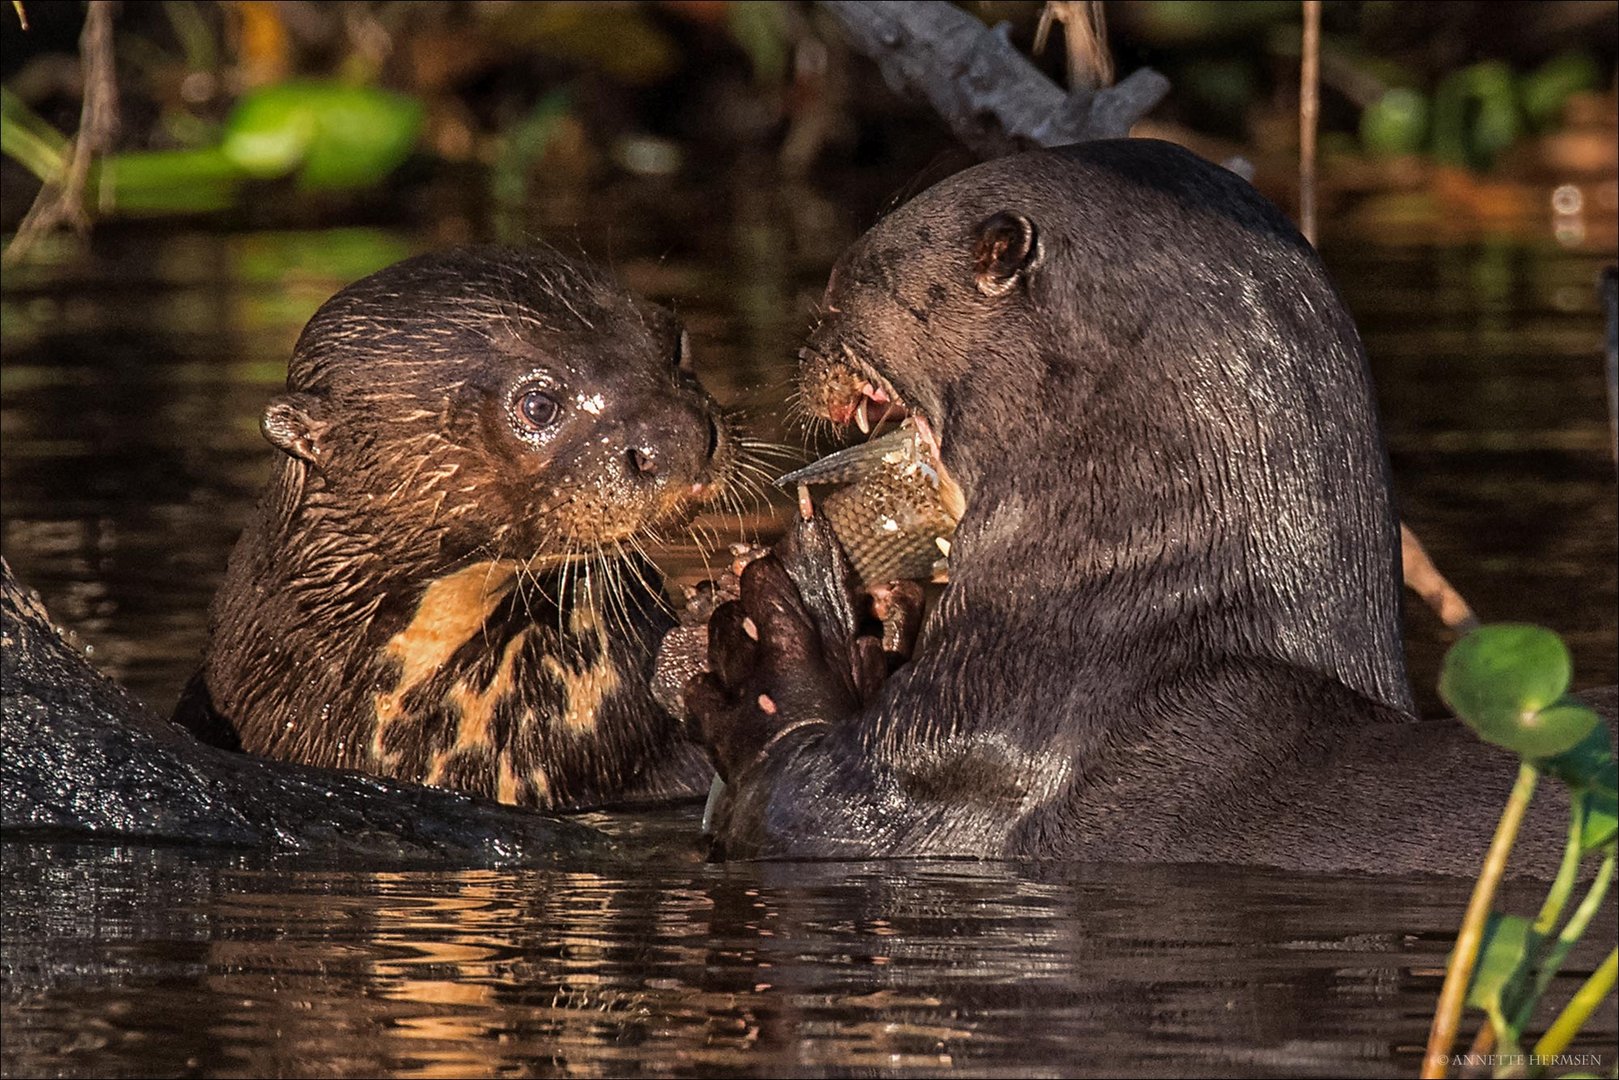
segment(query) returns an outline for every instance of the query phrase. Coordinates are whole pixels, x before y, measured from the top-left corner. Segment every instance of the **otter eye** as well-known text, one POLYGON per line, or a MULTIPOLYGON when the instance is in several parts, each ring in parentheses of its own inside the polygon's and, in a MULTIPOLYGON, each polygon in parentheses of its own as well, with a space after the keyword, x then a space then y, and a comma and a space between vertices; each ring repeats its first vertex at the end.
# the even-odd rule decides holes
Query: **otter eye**
POLYGON ((523 394, 519 402, 519 411, 524 421, 536 431, 549 426, 556 420, 560 412, 560 403, 548 393, 538 390, 530 390, 523 394))

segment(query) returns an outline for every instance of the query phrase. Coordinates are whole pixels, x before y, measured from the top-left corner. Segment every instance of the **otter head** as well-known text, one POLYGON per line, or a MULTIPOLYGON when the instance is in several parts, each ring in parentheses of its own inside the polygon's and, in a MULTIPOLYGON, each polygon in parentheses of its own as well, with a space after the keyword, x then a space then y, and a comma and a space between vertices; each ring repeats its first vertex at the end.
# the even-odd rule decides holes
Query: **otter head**
MULTIPOLYGON (((1027 400, 1017 387, 1034 379, 1036 307, 1042 300, 1049 243, 1039 209, 1011 193, 963 188, 947 183, 893 212, 845 253, 833 270, 823 303, 823 316, 802 356, 800 387, 803 404, 812 414, 868 432, 885 421, 912 417, 939 467, 940 443, 950 444, 950 429, 964 418, 975 427, 987 425, 1013 436, 1026 422, 1027 400)), ((945 493, 952 493, 951 474, 969 478, 972 468, 950 447, 945 493)))
POLYGON ((476 557, 533 562, 592 554, 686 521, 724 488, 733 468, 734 442, 723 414, 696 381, 686 335, 671 313, 627 294, 588 268, 546 250, 469 249, 428 254, 390 267, 339 292, 316 313, 298 342, 289 370, 288 392, 268 405, 261 426, 266 437, 288 457, 287 515, 341 535, 345 545, 409 563, 416 574, 476 557))
POLYGON ((866 428, 910 414, 943 477, 959 486, 965 511, 949 559, 952 586, 977 580, 992 603, 1013 576, 1054 588, 1120 589, 1129 611, 1209 613, 1211 623, 1236 610, 1254 651, 1334 672, 1372 697, 1399 704, 1407 700, 1398 633, 1397 546, 1384 458, 1358 335, 1313 251, 1278 211, 1240 178, 1179 148, 1142 138, 1013 155, 970 168, 932 187, 879 222, 839 259, 801 366, 801 399, 813 415, 866 428))

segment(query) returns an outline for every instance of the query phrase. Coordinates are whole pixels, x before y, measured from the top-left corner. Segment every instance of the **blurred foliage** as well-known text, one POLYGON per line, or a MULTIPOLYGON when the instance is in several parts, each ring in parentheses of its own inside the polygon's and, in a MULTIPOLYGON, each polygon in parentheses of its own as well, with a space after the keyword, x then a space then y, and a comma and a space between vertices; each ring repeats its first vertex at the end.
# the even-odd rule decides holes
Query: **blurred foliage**
POLYGON ((372 88, 310 81, 294 81, 252 92, 241 101, 223 126, 220 153, 247 175, 265 180, 295 173, 299 184, 308 189, 354 188, 374 185, 393 171, 413 149, 421 127, 423 106, 412 98, 372 88))
MULTIPOLYGON (((218 144, 191 148, 115 153, 96 163, 90 200, 105 213, 170 213, 219 209, 231 205, 244 181, 293 177, 304 190, 363 189, 377 184, 402 163, 416 144, 422 117, 421 105, 412 98, 372 88, 299 80, 252 91, 244 96, 220 127, 218 144)), ((6 134, 4 152, 45 182, 55 181, 65 170, 69 142, 7 90, 0 104, 6 134)))
MULTIPOLYGON (((607 168, 648 174, 716 167, 750 154, 776 154, 789 174, 823 163, 861 165, 897 156, 926 161, 944 140, 923 107, 893 99, 870 64, 849 52, 828 20, 808 2, 438 0, 320 3, 309 0, 167 0, 119 7, 115 31, 123 124, 117 152, 101 168, 89 204, 98 214, 252 209, 250 193, 270 183, 300 194, 282 204, 316 204, 444 170, 472 169, 482 176, 497 220, 522 204, 537 183, 587 183, 607 168)), ((1613 136, 1596 130, 1612 117, 1616 8, 1612 2, 1459 0, 1447 3, 1333 0, 1324 6, 1322 146, 1375 163, 1412 157, 1472 170, 1520 166, 1523 147, 1579 129, 1588 146, 1558 149, 1557 165, 1611 161, 1613 136)), ((1225 140, 1202 149, 1260 158, 1293 154, 1300 13, 1295 0, 1148 0, 1108 6, 1109 37, 1121 71, 1148 64, 1168 74, 1176 89, 1154 120, 1157 134, 1225 140)), ((82 3, 23 4, 31 25, 25 33, 12 10, 1 20, 6 166, 44 180, 59 175, 78 116, 76 50, 82 3)), ((1029 50, 1042 5, 1038 0, 985 0, 963 5, 990 22, 1006 21, 1014 43, 1029 50)), ((0 217, 13 225, 25 205, 8 182, 0 217)), ((1061 49, 1049 49, 1035 61, 1060 80, 1061 49)))

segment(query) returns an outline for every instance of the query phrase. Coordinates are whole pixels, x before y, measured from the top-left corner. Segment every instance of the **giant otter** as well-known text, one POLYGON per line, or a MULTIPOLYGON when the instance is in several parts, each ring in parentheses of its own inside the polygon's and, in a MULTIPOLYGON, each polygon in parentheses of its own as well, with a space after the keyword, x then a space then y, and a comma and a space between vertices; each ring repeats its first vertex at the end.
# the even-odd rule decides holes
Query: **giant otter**
POLYGON ((261 426, 282 457, 213 603, 203 664, 180 703, 176 718, 206 737, 267 756, 445 786, 532 807, 575 807, 704 791, 712 774, 704 754, 651 696, 649 680, 658 643, 674 623, 644 547, 661 529, 681 525, 735 482, 739 439, 694 376, 684 333, 670 312, 629 296, 595 271, 553 252, 488 248, 433 253, 397 264, 342 290, 316 312, 296 344, 285 393, 267 406, 261 426))
MULTIPOLYGON (((878 223, 837 262, 802 366, 801 391, 812 412, 841 423, 906 410, 965 504, 949 554, 949 582, 923 625, 913 658, 884 681, 883 656, 859 631, 841 560, 821 519, 800 523, 779 552, 748 567, 740 601, 719 608, 710 627, 712 674, 693 679, 686 696, 728 785, 715 817, 716 842, 726 855, 774 857, 932 856, 1234 862, 1311 869, 1475 873, 1516 764, 1457 724, 1414 721, 1399 633, 1399 542, 1368 372, 1355 328, 1312 249, 1278 211, 1238 177, 1170 144, 1132 138, 1030 152, 978 165, 941 182, 878 223)), ((1566 817, 1554 790, 1535 802, 1515 866, 1534 874, 1554 868, 1566 817)))

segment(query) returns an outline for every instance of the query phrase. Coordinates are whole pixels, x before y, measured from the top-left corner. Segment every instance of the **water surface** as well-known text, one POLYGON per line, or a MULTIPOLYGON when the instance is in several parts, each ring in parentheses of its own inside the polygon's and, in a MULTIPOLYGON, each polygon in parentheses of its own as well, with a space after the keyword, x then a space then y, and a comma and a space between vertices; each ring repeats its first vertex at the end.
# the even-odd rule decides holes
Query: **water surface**
MULTIPOLYGON (((1465 882, 1297 876, 1257 870, 911 863, 711 866, 676 860, 664 852, 634 866, 495 872, 296 870, 155 850, 5 846, 4 1070, 8 1075, 415 1076, 926 1076, 1382 1076, 1415 1073, 1465 882)), ((1613 1018, 1597 1018, 1593 1047, 1613 1043, 1613 1018)), ((1577 981, 1564 977, 1552 992, 1565 998, 1577 981)))

